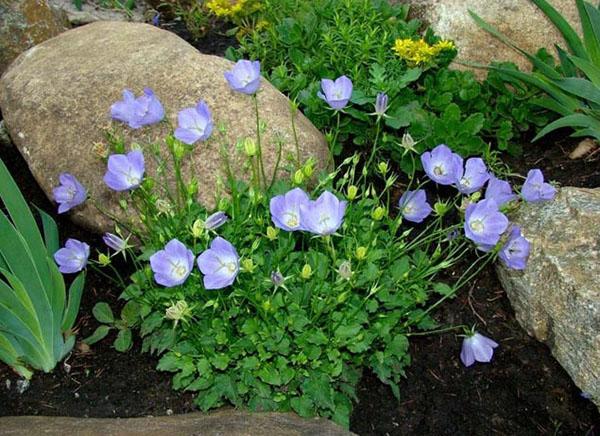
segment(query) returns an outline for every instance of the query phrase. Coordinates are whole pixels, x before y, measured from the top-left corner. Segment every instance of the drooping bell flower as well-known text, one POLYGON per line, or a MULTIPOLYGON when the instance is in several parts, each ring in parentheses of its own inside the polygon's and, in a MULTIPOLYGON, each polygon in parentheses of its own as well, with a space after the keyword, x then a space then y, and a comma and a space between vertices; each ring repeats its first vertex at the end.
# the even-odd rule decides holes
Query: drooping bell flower
POLYGON ((507 203, 516 199, 516 195, 513 192, 509 182, 497 178, 493 175, 490 175, 484 198, 487 199, 493 199, 500 208, 507 203))
POLYGON ((332 234, 336 232, 342 224, 344 218, 347 202, 341 201, 329 191, 324 191, 317 200, 311 201, 307 204, 300 206, 300 220, 304 228, 312 233, 324 236, 332 234))
POLYGON ((123 100, 114 103, 111 107, 111 117, 116 120, 126 123, 130 128, 137 129, 141 127, 159 122, 164 118, 164 108, 154 93, 150 88, 145 88, 142 96, 136 98, 134 94, 128 89, 123 91, 123 100))
POLYGON ((246 94, 251 95, 255 94, 258 90, 260 86, 260 61, 239 60, 230 71, 225 72, 224 76, 232 90, 246 94))
POLYGON ((154 274, 154 278, 157 283, 166 287, 173 287, 183 284, 187 279, 193 268, 194 260, 194 256, 193 252, 177 239, 173 239, 165 245, 164 250, 159 250, 150 257, 150 262, 151 268, 154 274))
POLYGON ((353 85, 351 80, 344 75, 333 81, 329 79, 321 79, 321 91, 318 92, 318 97, 324 100, 333 110, 340 110, 347 106, 352 94, 353 85))
POLYGON ((228 221, 228 217, 223 211, 219 211, 210 215, 204 222, 203 228, 206 230, 214 230, 220 227, 228 221))
POLYGON ((512 226, 507 240, 499 253, 499 258, 509 269, 522 270, 526 268, 528 258, 530 250, 530 242, 521 234, 521 228, 517 226, 512 226))
POLYGON ((450 185, 456 182, 462 172, 463 160, 459 155, 453 152, 450 148, 443 144, 439 144, 430 152, 426 152, 421 155, 421 160, 424 170, 429 178, 433 181, 441 185, 450 185))
POLYGON ((179 140, 186 144, 191 145, 199 141, 206 141, 210 136, 213 129, 213 121, 211 113, 206 103, 202 99, 195 107, 182 109, 178 114, 178 126, 173 135, 179 140))
POLYGON ((461 173, 458 178, 455 185, 459 192, 468 195, 480 190, 488 180, 490 177, 485 164, 481 158, 469 158, 465 164, 464 173, 461 167, 461 173))
POLYGON ((494 354, 494 350, 499 344, 492 340, 474 331, 472 334, 466 336, 463 341, 460 356, 462 363, 467 367, 471 366, 476 361, 484 363, 490 362, 494 354))
POLYGON ((105 173, 104 180, 108 187, 116 191, 123 191, 137 188, 142 182, 145 170, 145 166, 143 153, 139 150, 134 150, 126 154, 116 154, 109 156, 107 166, 107 172, 105 173))
POLYGON ((211 242, 210 248, 206 250, 198 256, 197 261, 198 268, 204 275, 203 283, 206 289, 221 289, 231 285, 235 280, 239 272, 240 267, 239 256, 234 246, 224 238, 218 237, 211 242))
POLYGON ((388 108, 388 95, 382 92, 381 92, 377 94, 375 104, 375 110, 374 114, 380 117, 384 116, 388 108))
POLYGON ((275 226, 283 230, 288 231, 305 230, 302 225, 300 217, 300 207, 303 205, 308 205, 310 201, 308 194, 299 188, 295 188, 282 195, 274 196, 270 201, 270 206, 271 218, 275 226))
POLYGON ((85 202, 87 195, 87 191, 83 185, 78 181, 76 177, 69 173, 63 173, 59 175, 60 185, 53 189, 53 194, 55 201, 59 204, 58 213, 61 214, 85 202))
POLYGON ((402 215, 406 220, 417 223, 421 223, 425 218, 431 214, 432 208, 427 201, 425 190, 420 189, 413 191, 406 191, 401 197, 399 201, 399 207, 402 215))
POLYGON ((65 247, 61 248, 54 254, 54 258, 59 267, 59 270, 63 273, 76 273, 82 270, 86 267, 90 251, 89 245, 76 239, 68 239, 65 244, 65 247))
POLYGON ((103 241, 108 247, 113 249, 117 253, 122 251, 128 248, 128 244, 127 240, 125 240, 114 234, 108 232, 103 235, 103 241))
POLYGON ((526 201, 531 203, 552 200, 556 194, 556 188, 549 184, 544 182, 544 177, 540 169, 533 169, 528 172, 527 178, 522 187, 521 194, 526 201))

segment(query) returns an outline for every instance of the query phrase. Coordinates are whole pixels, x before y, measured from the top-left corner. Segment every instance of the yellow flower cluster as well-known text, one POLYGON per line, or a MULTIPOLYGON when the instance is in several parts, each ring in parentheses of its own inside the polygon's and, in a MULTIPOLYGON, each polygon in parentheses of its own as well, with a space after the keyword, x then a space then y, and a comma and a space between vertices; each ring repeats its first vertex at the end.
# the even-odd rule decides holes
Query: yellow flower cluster
POLYGON ((257 10, 257 2, 254 0, 211 0, 206 3, 206 8, 217 16, 220 17, 230 17, 240 15, 247 15, 257 10))
POLYGON ((406 39, 396 39, 393 49, 399 57, 413 65, 420 65, 428 63, 443 50, 453 50, 455 47, 453 41, 442 40, 433 45, 428 44, 423 38, 418 40, 406 39))

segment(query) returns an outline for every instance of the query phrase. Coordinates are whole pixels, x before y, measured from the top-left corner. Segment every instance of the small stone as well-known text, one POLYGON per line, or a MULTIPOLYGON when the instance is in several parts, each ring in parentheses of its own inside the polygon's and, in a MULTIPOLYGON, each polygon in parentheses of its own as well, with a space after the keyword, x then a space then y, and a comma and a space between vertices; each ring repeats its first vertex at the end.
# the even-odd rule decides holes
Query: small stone
POLYGON ((81 398, 80 397, 80 394, 77 392, 74 393, 74 398, 77 399, 81 398))
POLYGON ((22 394, 28 389, 30 385, 30 381, 26 379, 19 379, 16 384, 17 393, 22 394))
POLYGON ((11 389, 11 386, 12 384, 10 379, 6 379, 5 382, 6 389, 9 390, 11 389))
POLYGON ((169 416, 173 415, 173 410, 171 409, 167 409, 166 411, 166 415, 169 416))

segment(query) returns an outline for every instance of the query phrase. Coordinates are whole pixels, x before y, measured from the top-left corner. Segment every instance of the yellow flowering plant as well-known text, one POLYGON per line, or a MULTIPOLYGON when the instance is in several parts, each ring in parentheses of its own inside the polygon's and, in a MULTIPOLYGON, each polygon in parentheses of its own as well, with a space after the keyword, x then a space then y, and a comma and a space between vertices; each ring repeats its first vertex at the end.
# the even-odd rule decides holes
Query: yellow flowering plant
POLYGON ((444 51, 455 51, 455 46, 453 42, 448 40, 442 40, 434 44, 430 44, 423 39, 414 40, 410 38, 403 38, 401 39, 396 39, 394 43, 393 50, 398 56, 412 66, 421 66, 431 64, 440 53, 444 51))

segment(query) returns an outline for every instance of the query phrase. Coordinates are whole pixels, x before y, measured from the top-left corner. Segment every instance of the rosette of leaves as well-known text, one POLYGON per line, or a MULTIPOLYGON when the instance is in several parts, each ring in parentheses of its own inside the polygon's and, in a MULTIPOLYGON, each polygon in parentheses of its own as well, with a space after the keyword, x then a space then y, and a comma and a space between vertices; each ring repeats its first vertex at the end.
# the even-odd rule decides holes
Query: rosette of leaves
POLYGON ((493 27, 470 10, 471 15, 477 24, 507 45, 515 49, 529 60, 534 68, 532 74, 495 66, 489 67, 542 90, 546 95, 534 100, 536 104, 560 115, 560 118, 549 124, 540 131, 535 140, 559 128, 568 127, 575 129, 571 137, 590 136, 600 140, 600 9, 583 0, 576 0, 583 35, 582 39, 556 9, 545 0, 532 0, 556 27, 561 33, 567 45, 567 50, 557 45, 556 49, 560 63, 555 66, 551 56, 543 50, 534 55, 523 50, 493 27))
POLYGON ((0 199, 3 206, 0 210, 0 359, 23 377, 30 379, 34 370, 49 372, 73 349, 75 341, 74 326, 85 281, 85 272, 81 272, 69 286, 68 299, 63 277, 53 259, 53 255, 59 248, 58 231, 55 221, 47 214, 38 209, 43 229, 43 237, 30 209, 4 163, 0 160, 0 199))

